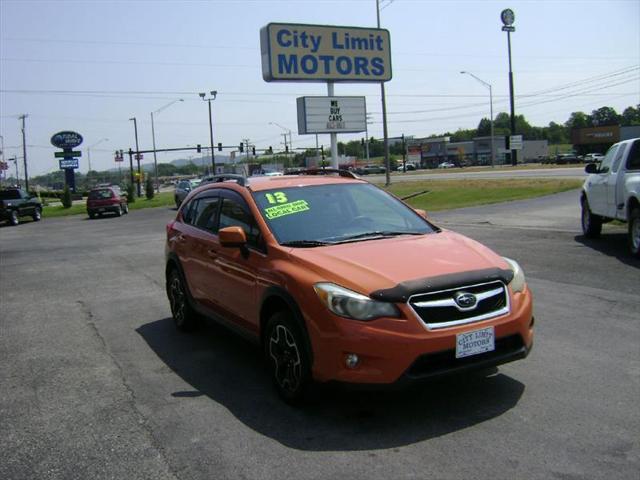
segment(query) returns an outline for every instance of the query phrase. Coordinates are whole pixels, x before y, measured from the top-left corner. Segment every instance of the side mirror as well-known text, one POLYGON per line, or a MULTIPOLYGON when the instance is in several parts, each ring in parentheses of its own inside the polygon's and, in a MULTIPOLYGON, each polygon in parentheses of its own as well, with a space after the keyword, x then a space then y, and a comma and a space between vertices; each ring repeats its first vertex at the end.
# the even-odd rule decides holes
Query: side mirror
POLYGON ((428 216, 426 211, 422 209, 414 209, 417 214, 426 220, 428 219, 428 216))
POLYGON ((593 174, 598 173, 598 165, 595 163, 588 163, 585 168, 585 172, 588 174, 593 174))
POLYGON ((223 247, 244 247, 247 242, 246 234, 242 228, 238 226, 231 226, 220 229, 218 233, 220 242, 223 247))

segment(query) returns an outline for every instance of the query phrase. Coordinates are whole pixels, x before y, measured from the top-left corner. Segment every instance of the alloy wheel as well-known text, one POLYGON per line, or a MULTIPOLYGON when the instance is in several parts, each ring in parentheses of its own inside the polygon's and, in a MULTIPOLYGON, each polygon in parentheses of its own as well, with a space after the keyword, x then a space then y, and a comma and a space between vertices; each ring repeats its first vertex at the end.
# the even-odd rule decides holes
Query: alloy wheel
POLYGON ((290 392, 294 392, 300 387, 302 372, 300 353, 294 337, 291 331, 285 325, 279 324, 272 331, 269 341, 269 354, 275 365, 275 379, 278 384, 284 391, 290 392))

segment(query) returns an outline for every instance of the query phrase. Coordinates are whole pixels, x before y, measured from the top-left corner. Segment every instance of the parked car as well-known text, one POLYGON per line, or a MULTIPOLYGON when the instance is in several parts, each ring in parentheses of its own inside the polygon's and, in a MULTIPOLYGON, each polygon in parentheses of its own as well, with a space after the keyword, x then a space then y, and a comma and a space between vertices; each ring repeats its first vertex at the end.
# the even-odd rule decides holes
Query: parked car
POLYGON ((366 166, 356 168, 356 173, 360 175, 377 174, 379 174, 386 173, 386 169, 384 166, 380 165, 364 165, 366 166))
POLYGON ((580 163, 581 159, 574 153, 567 153, 565 154, 560 154, 556 155, 555 162, 557 164, 565 164, 580 163))
POLYGON ((614 220, 628 223, 628 243, 631 254, 640 258, 640 138, 636 138, 617 143, 611 146, 600 163, 590 163, 586 165, 585 170, 589 175, 582 188, 581 201, 582 212, 581 219, 582 229, 585 236, 593 238, 600 235, 602 228, 602 224, 614 220))
POLYGON ((312 383, 338 382, 380 385, 410 383, 442 375, 484 368, 527 357, 533 341, 532 297, 519 264, 464 236, 439 228, 427 220, 425 211, 414 210, 394 196, 346 171, 319 171, 315 174, 241 178, 208 184, 187 195, 174 220, 167 225, 166 254, 166 288, 173 318, 178 330, 192 330, 200 314, 219 321, 260 344, 276 390, 287 403, 301 402, 312 383))
POLYGON ((600 162, 605 157, 601 154, 597 153, 589 153, 584 156, 583 160, 585 163, 600 162))
POLYGON ((174 200, 176 207, 179 207, 189 193, 194 189, 201 183, 201 179, 193 179, 191 180, 182 180, 177 183, 174 193, 174 200))
POLYGON ((114 185, 110 186, 105 186, 94 188, 90 190, 87 201, 87 211, 89 218, 93 219, 97 216, 101 216, 105 213, 112 213, 118 216, 128 213, 128 199, 125 193, 121 191, 120 187, 114 185))
POLYGON ((18 225, 20 217, 30 216, 35 221, 41 220, 42 212, 42 204, 38 197, 31 195, 23 189, 14 188, 0 190, 0 220, 3 220, 14 226, 18 225))
MULTIPOLYGON (((415 165, 410 163, 407 163, 406 166, 406 171, 415 171, 416 169, 415 165)), ((405 167, 401 164, 397 167, 396 171, 401 172, 405 171, 405 167)))
POLYGON ((439 168, 443 169, 444 168, 454 168, 455 166, 455 164, 450 162, 443 162, 439 164, 438 167, 439 168))

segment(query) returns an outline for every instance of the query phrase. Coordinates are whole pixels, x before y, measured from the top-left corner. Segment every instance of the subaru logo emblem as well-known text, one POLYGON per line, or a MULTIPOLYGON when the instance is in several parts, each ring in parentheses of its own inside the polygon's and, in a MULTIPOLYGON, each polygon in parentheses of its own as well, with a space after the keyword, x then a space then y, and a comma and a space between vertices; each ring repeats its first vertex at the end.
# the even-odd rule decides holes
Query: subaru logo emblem
POLYGON ((465 292, 459 292, 454 295, 454 300, 458 306, 462 309, 471 309, 475 308, 477 303, 477 299, 475 295, 471 293, 465 292))

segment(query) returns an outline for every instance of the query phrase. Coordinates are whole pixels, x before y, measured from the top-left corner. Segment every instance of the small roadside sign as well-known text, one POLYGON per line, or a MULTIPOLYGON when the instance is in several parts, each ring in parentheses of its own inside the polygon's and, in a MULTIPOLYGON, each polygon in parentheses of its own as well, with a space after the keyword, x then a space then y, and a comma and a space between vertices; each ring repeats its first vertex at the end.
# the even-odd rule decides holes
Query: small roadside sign
POLYGON ((63 151, 61 152, 54 152, 55 158, 68 158, 81 157, 83 152, 79 151, 63 151))
POLYGON ((77 159, 62 159, 64 160, 59 160, 59 168, 62 169, 75 169, 79 168, 79 163, 77 159))
POLYGON ((510 145, 510 149, 515 150, 522 150, 523 148, 523 136, 521 135, 511 135, 509 141, 510 145))

